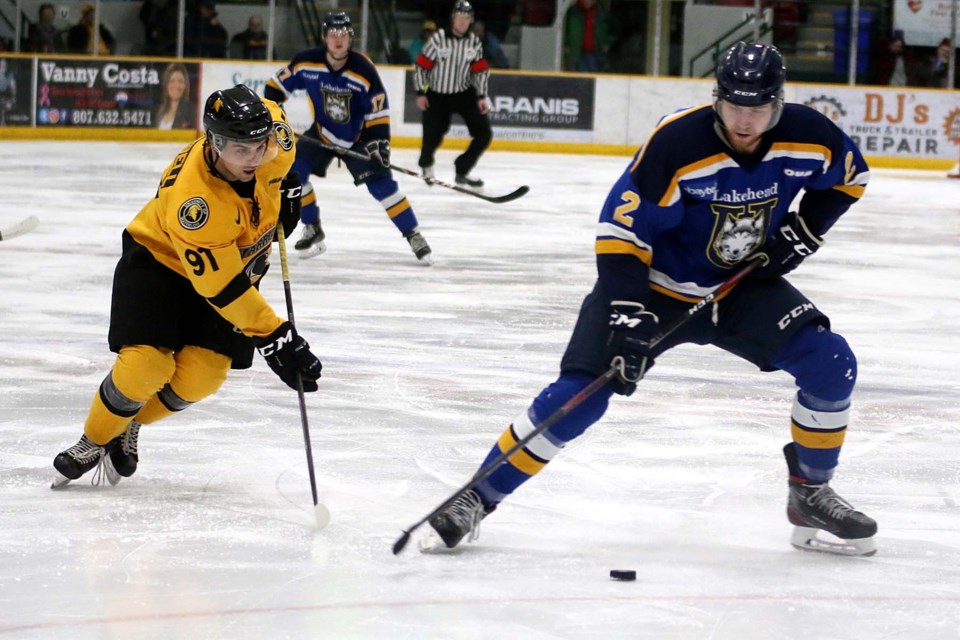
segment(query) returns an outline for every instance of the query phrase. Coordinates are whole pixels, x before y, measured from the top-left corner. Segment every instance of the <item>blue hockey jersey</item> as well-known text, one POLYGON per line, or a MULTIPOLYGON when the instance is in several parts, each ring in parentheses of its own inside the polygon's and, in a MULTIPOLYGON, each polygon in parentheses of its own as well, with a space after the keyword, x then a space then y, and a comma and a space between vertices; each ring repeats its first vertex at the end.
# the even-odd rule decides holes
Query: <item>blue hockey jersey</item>
POLYGON ((315 122, 316 131, 324 142, 348 149, 358 142, 390 138, 389 104, 381 79, 372 62, 366 56, 350 50, 345 65, 337 71, 331 69, 326 60, 326 47, 319 47, 297 53, 289 64, 283 67, 267 82, 265 96, 278 102, 283 102, 297 89, 305 90, 310 100, 315 122))
POLYGON ((869 177, 869 169, 854 142, 824 115, 801 104, 786 104, 778 124, 764 135, 757 152, 746 156, 735 153, 721 137, 711 104, 684 110, 663 119, 609 193, 602 210, 597 231, 596 248, 599 281, 612 298, 646 301, 651 289, 681 300, 695 301, 709 293, 730 276, 737 266, 781 226, 795 198, 803 192, 798 211, 810 230, 821 237, 863 192, 869 177))

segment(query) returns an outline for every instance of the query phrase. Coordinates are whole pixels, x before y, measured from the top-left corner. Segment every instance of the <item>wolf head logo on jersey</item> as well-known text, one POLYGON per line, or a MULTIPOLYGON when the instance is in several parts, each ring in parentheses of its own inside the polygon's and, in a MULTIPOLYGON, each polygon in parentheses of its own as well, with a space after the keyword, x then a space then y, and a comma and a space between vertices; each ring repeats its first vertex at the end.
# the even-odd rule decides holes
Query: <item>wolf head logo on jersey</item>
POLYGON ((202 228, 209 218, 209 207, 203 198, 199 197, 195 197, 187 200, 180 206, 178 214, 179 222, 184 229, 191 230, 202 228))
POLYGON ((290 151, 294 145, 294 135, 292 129, 287 123, 279 121, 274 121, 273 125, 278 145, 284 151, 290 151))
POLYGON ((711 261, 719 266, 729 267, 740 262, 754 251, 762 242, 765 226, 764 208, 733 207, 721 205, 713 205, 714 212, 718 219, 708 255, 711 261))
POLYGON ((352 93, 342 93, 323 91, 324 100, 323 101, 324 111, 332 121, 338 124, 344 124, 350 121, 350 101, 352 97, 352 93))

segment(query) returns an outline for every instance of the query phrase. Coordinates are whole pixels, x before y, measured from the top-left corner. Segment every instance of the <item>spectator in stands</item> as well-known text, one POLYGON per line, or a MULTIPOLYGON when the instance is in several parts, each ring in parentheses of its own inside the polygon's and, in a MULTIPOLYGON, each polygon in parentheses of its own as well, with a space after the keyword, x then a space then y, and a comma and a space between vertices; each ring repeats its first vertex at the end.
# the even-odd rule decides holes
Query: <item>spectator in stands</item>
POLYGON ((564 40, 567 57, 566 57, 568 68, 578 71, 591 73, 603 71, 605 55, 613 41, 610 21, 608 12, 598 4, 597 0, 579 0, 569 8, 565 17, 564 40))
POLYGON ((55 53, 63 51, 62 33, 55 27, 54 22, 56 13, 53 5, 49 3, 42 3, 38 11, 38 22, 30 24, 26 41, 25 51, 43 53, 55 53))
POLYGON ((155 116, 156 127, 163 130, 178 129, 196 129, 196 107, 190 99, 190 88, 189 77, 186 67, 180 63, 170 63, 165 69, 162 79, 162 95, 161 104, 155 116))
MULTIPOLYGON (((952 49, 952 43, 950 38, 944 38, 938 46, 935 54, 931 61, 930 68, 930 81, 929 86, 943 88, 948 88, 948 82, 949 62, 952 49)), ((953 82, 953 88, 960 88, 960 64, 956 64, 954 84, 953 82)))
POLYGON ((521 0, 520 4, 521 18, 522 24, 526 26, 543 27, 548 27, 552 25, 556 17, 556 4, 554 0, 521 0))
POLYGON ((483 47, 484 56, 492 68, 509 68, 510 64, 503 50, 499 39, 491 32, 487 31, 483 20, 477 20, 471 25, 471 29, 480 40, 483 47))
POLYGON ((17 94, 16 77, 12 69, 8 69, 8 62, 6 58, 0 58, 0 126, 5 126, 7 113, 13 110, 17 101, 17 94))
POLYGON ((423 22, 420 35, 412 40, 408 50, 411 62, 415 61, 417 57, 420 53, 426 41, 429 40, 438 29, 437 24, 434 20, 427 20, 423 22))
POLYGON ((264 28, 263 18, 258 15, 251 15, 248 20, 248 28, 244 31, 237 34, 231 39, 230 48, 230 57, 235 59, 266 60, 267 56, 268 35, 264 28))
MULTIPOLYGON (((66 37, 66 48, 70 53, 94 54, 94 41, 95 7, 91 3, 82 7, 80 21, 68 30, 66 37)), ((96 53, 100 55, 107 55, 115 52, 116 40, 108 28, 101 22, 99 26, 99 41, 96 53)))
POLYGON ((920 86, 924 84, 920 79, 921 67, 912 49, 906 46, 902 33, 897 31, 891 39, 882 38, 875 47, 875 76, 872 83, 887 86, 920 86))
POLYGON ((214 0, 200 0, 195 9, 186 16, 184 34, 184 55, 203 58, 226 58, 227 51, 228 35, 219 20, 214 0))
POLYGON ((172 0, 144 0, 139 13, 139 17, 144 27, 145 43, 145 54, 152 55, 171 56, 175 54, 178 8, 176 2, 172 0))

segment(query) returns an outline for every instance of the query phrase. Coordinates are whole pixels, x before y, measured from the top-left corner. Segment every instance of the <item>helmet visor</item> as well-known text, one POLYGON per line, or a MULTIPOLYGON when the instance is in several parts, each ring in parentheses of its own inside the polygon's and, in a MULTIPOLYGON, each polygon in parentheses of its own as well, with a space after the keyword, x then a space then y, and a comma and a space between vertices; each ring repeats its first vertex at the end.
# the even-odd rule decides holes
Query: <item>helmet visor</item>
POLYGON ((271 129, 268 134, 260 138, 240 140, 217 134, 212 135, 212 144, 222 160, 232 165, 243 167, 258 167, 275 159, 278 153, 279 147, 275 132, 271 129))

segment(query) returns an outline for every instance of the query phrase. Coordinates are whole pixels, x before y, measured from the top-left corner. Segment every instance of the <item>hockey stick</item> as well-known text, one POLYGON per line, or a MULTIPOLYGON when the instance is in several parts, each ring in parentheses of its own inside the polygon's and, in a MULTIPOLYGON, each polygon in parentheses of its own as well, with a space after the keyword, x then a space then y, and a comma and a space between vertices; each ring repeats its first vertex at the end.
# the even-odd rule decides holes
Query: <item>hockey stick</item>
MULTIPOLYGON (((330 513, 328 508, 319 501, 306 408, 302 377, 297 375, 297 388, 303 436, 314 509, 315 521, 317 530, 321 530, 326 527, 330 520, 330 513)), ((278 221, 277 230, 277 237, 279 248, 282 276, 287 313, 290 323, 295 326, 295 323, 289 275, 285 237, 282 226, 278 221)))
MULTIPOLYGON (((618 364, 614 364, 535 427, 533 431, 521 438, 509 449, 499 455, 435 509, 405 530, 393 546, 393 554, 397 555, 406 547, 413 532, 452 504, 465 493, 489 477, 507 460, 534 439, 539 436, 574 410, 618 375, 620 368, 618 364)), ((712 292, 702 298, 681 317, 651 341, 651 348, 657 345, 684 325, 704 308, 735 286, 745 277, 760 265, 761 260, 753 260, 747 266, 725 281, 712 292)))
MULTIPOLYGON (((489 202, 498 204, 505 203, 518 199, 528 193, 530 189, 528 185, 522 185, 510 193, 499 196, 488 196, 473 190, 425 176, 418 172, 392 164, 386 167, 403 174, 422 179, 429 185, 436 185, 476 197, 489 202)), ((369 162, 374 161, 371 157, 353 150, 330 145, 316 139, 304 136, 299 136, 298 141, 305 140, 320 147, 352 158, 369 162)))
POLYGON ((18 236, 23 235, 37 228, 39 220, 36 216, 32 215, 19 222, 7 228, 0 229, 0 241, 11 239, 18 236))

